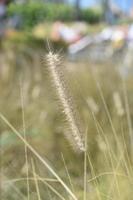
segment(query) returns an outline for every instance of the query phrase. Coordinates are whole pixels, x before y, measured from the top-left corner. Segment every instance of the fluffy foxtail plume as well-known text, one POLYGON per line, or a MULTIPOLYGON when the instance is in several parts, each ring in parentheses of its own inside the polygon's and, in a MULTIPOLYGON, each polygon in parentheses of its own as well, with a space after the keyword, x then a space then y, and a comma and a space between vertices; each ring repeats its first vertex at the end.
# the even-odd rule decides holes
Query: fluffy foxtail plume
POLYGON ((63 75, 61 67, 60 68, 61 64, 60 59, 58 54, 55 54, 51 52, 50 52, 46 55, 46 59, 50 75, 57 93, 59 99, 66 117, 66 119, 69 125, 70 129, 70 133, 69 133, 75 144, 78 150, 83 151, 85 151, 85 147, 82 138, 81 128, 79 124, 79 120, 77 118, 75 108, 74 110, 71 98, 72 99, 68 92, 65 81, 63 75))

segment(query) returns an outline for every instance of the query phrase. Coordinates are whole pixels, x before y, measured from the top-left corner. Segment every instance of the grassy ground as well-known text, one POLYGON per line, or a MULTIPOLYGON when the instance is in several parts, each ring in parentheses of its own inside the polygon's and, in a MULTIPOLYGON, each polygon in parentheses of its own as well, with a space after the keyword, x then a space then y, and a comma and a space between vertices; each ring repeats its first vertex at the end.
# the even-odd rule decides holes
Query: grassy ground
POLYGON ((132 108, 133 99, 132 92, 132 78, 130 77, 123 81, 122 77, 118 74, 117 66, 111 66, 107 62, 106 64, 80 63, 71 63, 64 58, 63 68, 68 86, 74 100, 74 104, 80 115, 82 125, 85 133, 87 132, 87 143, 88 149, 86 153, 78 153, 74 151, 72 146, 65 136, 69 131, 62 109, 58 100, 54 86, 52 85, 46 64, 44 54, 42 49, 34 49, 31 47, 23 45, 20 46, 16 45, 4 45, 0 51, 0 58, 1 62, 0 73, 0 107, 1 161, 1 169, 0 173, 1 179, 1 199, 5 200, 32 199, 44 200, 51 199, 93 199, 91 200, 118 199, 123 200, 132 199, 132 181, 133 177, 132 168, 132 158, 133 154, 132 149, 132 125, 131 125, 133 113, 132 108))

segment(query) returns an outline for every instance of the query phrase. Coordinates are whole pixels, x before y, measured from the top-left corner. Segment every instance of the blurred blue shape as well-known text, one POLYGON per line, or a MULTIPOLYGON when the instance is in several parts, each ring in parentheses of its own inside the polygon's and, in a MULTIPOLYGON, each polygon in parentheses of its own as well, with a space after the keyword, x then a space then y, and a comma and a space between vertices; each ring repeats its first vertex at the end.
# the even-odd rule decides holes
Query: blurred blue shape
MULTIPOLYGON (((121 8, 123 11, 128 12, 132 7, 133 9, 133 0, 111 0, 111 1, 121 8)), ((98 3, 102 2, 102 0, 81 0, 81 7, 88 7, 98 5, 98 3)), ((74 4, 76 0, 68 0, 68 2, 72 3, 73 4, 74 4)))

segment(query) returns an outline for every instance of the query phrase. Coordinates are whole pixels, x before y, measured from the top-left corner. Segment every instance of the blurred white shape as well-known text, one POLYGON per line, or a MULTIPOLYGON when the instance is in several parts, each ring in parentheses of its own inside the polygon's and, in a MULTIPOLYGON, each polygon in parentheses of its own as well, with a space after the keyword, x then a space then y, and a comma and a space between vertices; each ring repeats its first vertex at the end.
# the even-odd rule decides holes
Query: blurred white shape
POLYGON ((93 97, 88 97, 87 99, 87 103, 91 111, 95 114, 97 114, 99 111, 99 107, 95 101, 93 97))
POLYGON ((86 47, 92 43, 92 38, 88 36, 85 36, 85 37, 76 42, 76 43, 69 45, 68 50, 68 51, 70 54, 74 54, 78 52, 86 47))
POLYGON ((125 35, 123 31, 118 29, 118 30, 113 31, 113 33, 111 39, 113 41, 117 41, 124 40, 125 39, 125 35))
POLYGON ((123 108, 121 99, 119 94, 117 91, 113 93, 113 97, 114 103, 116 110, 118 116, 123 116, 124 114, 124 108, 123 108))
POLYGON ((129 28, 128 33, 128 37, 127 35, 128 39, 128 40, 132 41, 131 40, 133 41, 133 23, 129 28))
POLYGON ((100 34, 100 38, 103 40, 110 40, 112 38, 113 30, 111 27, 106 27, 108 28, 103 29, 101 33, 100 34))

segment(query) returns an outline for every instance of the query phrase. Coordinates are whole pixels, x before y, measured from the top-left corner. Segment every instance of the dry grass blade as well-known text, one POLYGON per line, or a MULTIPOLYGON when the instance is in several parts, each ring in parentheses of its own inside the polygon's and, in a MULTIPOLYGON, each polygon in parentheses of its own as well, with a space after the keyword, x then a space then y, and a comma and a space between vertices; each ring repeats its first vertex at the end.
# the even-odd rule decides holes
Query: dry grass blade
MULTIPOLYGON (((95 178, 95 173, 93 165, 90 157, 89 152, 87 155, 88 160, 91 170, 92 177, 93 175, 95 178)), ((100 200, 101 200, 101 194, 98 187, 98 183, 97 178, 95 183, 94 181, 96 191, 97 199, 100 200)))
POLYGON ((72 182, 71 177, 69 172, 64 158, 63 153, 61 153, 62 158, 63 162, 66 172, 69 182, 73 192, 74 192, 74 187, 72 182))
POLYGON ((130 151, 131 155, 133 152, 133 131, 131 117, 130 112, 128 99, 126 87, 125 80, 123 80, 123 90, 124 96, 125 106, 126 110, 127 120, 129 131, 130 145, 130 149, 131 153, 130 151))
POLYGON ((77 200, 77 198, 69 188, 64 182, 52 168, 46 161, 45 159, 44 161, 44 157, 43 159, 32 146, 24 139, 21 135, 10 123, 0 112, 0 117, 8 126, 21 140, 34 155, 38 158, 51 173, 56 179, 57 177, 57 179, 67 192, 72 198, 73 200, 77 200))
MULTIPOLYGON (((19 178, 11 179, 3 181, 2 182, 3 186, 5 184, 9 184, 22 181, 26 181, 27 180, 27 176, 26 178, 19 178)), ((47 178, 43 178, 39 177, 41 178, 36 178, 38 181, 52 182, 60 182, 56 179, 47 178)), ((31 181, 35 181, 35 178, 34 177, 28 177, 28 180, 31 181)))
POLYGON ((41 199, 39 188, 38 182, 36 174, 34 161, 35 160, 31 159, 32 166, 34 179, 35 181, 36 190, 37 194, 38 200, 42 200, 41 199))
POLYGON ((87 130, 88 130, 87 128, 85 135, 85 147, 86 151, 84 153, 84 198, 82 199, 87 200, 87 130))
MULTIPOLYGON (((43 179, 44 180, 40 179, 42 183, 43 183, 54 193, 61 199, 64 200, 66 200, 58 191, 47 182, 43 179)), ((36 177, 39 179, 40 178, 36 173, 36 177)))
MULTIPOLYGON (((26 135, 26 128, 25 119, 24 104, 24 99, 23 90, 22 83, 20 80, 20 93, 21 101, 22 115, 22 119, 23 131, 24 139, 27 140, 26 135)), ((29 174, 28 161, 28 154, 27 147, 24 143, 25 160, 26 166, 27 183, 27 199, 30 200, 30 187, 28 178, 29 174)))
POLYGON ((114 172, 106 172, 102 173, 98 175, 97 175, 94 177, 89 179, 88 182, 91 182, 103 176, 111 175, 111 176, 115 174, 115 176, 120 176, 125 178, 129 178, 129 177, 123 174, 118 173, 114 172))

